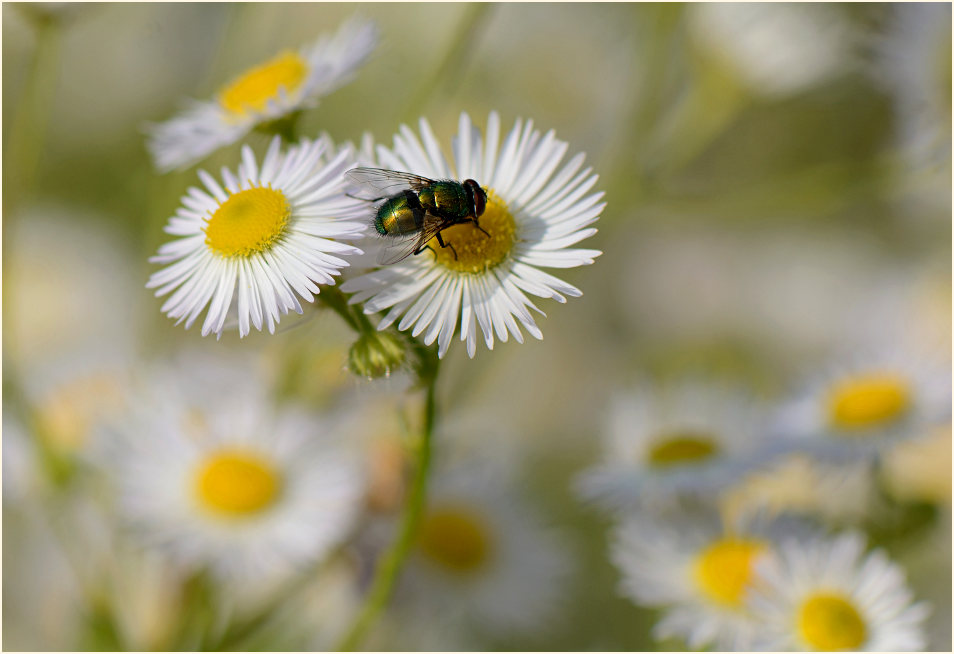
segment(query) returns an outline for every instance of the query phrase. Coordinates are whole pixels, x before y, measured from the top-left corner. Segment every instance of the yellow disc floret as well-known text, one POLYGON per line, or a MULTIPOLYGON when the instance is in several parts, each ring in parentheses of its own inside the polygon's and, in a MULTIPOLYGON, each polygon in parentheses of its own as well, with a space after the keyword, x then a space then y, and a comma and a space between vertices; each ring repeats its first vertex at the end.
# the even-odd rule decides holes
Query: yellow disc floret
POLYGON ((285 196, 281 191, 264 187, 255 187, 235 193, 222 203, 210 218, 205 228, 207 246, 214 252, 225 257, 245 257, 266 251, 283 235, 291 214, 291 208, 285 196))
POLYGON ((213 512, 225 516, 238 518, 251 516, 266 509, 274 503, 281 491, 281 475, 272 462, 257 453, 236 450, 222 450, 214 453, 202 462, 196 475, 196 492, 202 505, 213 512))
POLYGON ((715 439, 708 435, 700 433, 684 432, 678 432, 665 435, 657 440, 649 450, 648 459, 651 465, 658 467, 667 467, 677 465, 697 463, 715 457, 719 452, 715 439))
POLYGON ((868 634, 865 623, 858 611, 849 601, 839 594, 831 593, 818 593, 810 596, 801 604, 798 615, 798 628, 803 639, 814 649, 820 651, 855 650, 863 645, 868 634))
POLYGON ((452 270, 467 273, 482 273, 496 266, 505 260, 510 253, 516 240, 516 223, 506 204, 491 190, 488 195, 485 211, 479 218, 479 224, 486 234, 479 229, 472 223, 463 223, 445 229, 441 234, 444 242, 454 247, 441 248, 435 237, 428 244, 436 254, 437 262, 452 270), (455 260, 454 250, 457 256, 455 260))
POLYGON ((471 573, 481 568, 491 555, 492 543, 490 531, 482 518, 472 510, 465 507, 447 506, 431 510, 424 518, 419 535, 419 545, 423 554, 443 567, 457 573, 471 573))
POLYGON ((755 560, 766 550, 765 544, 759 541, 734 538, 725 538, 711 544, 701 551, 695 561, 694 574, 696 582, 704 594, 711 600, 721 605, 737 608, 742 606, 746 591, 753 577, 755 560))
POLYGON ((876 373, 846 379, 833 386, 828 399, 830 420, 833 426, 840 429, 849 430, 869 428, 888 424, 900 418, 911 407, 911 395, 908 383, 898 375, 883 373, 876 373))
POLYGON ((297 90, 307 75, 308 67, 302 57, 292 51, 286 51, 267 62, 246 72, 222 90, 219 95, 219 102, 224 109, 238 117, 244 117, 253 111, 260 112, 264 111, 269 100, 278 98, 280 87, 290 94, 297 90))

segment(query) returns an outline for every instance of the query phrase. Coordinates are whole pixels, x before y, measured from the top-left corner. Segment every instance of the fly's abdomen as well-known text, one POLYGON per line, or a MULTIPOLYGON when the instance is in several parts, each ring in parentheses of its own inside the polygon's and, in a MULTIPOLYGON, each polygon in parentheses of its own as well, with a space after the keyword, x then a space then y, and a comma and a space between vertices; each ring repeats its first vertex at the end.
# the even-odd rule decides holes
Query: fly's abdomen
POLYGON ((380 206, 375 217, 374 225, 377 232, 382 235, 398 236, 412 233, 420 229, 423 224, 424 212, 414 193, 407 191, 402 194, 389 199, 380 206))

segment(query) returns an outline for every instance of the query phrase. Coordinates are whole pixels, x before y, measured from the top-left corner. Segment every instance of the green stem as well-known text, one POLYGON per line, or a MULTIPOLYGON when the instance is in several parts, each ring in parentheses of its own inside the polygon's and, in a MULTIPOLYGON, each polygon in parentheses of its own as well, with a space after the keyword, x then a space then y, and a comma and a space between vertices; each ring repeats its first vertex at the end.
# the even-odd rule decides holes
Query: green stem
MULTIPOLYGON (((3 158, 4 167, 3 180, 4 187, 2 236, 4 241, 4 254, 9 255, 10 245, 16 242, 19 207, 30 199, 35 191, 36 179, 57 81, 62 28, 57 17, 38 13, 34 10, 26 14, 34 24, 36 46, 19 100, 16 106, 3 158)), ((15 351, 18 344, 15 326, 10 319, 10 308, 15 306, 19 289, 15 283, 4 283, 3 288, 4 296, 3 317, 3 345, 7 351, 15 351)), ((13 257, 4 257, 3 271, 10 280, 8 263, 13 257)))
POLYGON ((408 103, 404 114, 407 120, 415 120, 421 115, 428 102, 441 92, 451 94, 462 79, 462 73, 478 42, 496 4, 487 2, 469 3, 450 42, 450 46, 442 59, 442 63, 426 83, 419 87, 412 101, 408 103))
POLYGON ((6 232, 13 208, 30 198, 35 189, 36 177, 57 83, 62 30, 60 18, 53 14, 31 12, 27 15, 33 21, 36 38, 36 47, 10 130, 10 139, 4 162, 10 164, 5 180, 4 213, 6 232))
POLYGON ((422 437, 417 450, 416 471, 406 501, 398 535, 388 550, 379 561, 367 596, 361 609, 336 648, 340 651, 354 651, 361 643, 385 606, 391 595, 394 586, 405 561, 414 543, 425 505, 429 470, 431 461, 433 432, 436 414, 435 392, 439 361, 431 354, 429 366, 424 367, 422 373, 427 376, 421 380, 427 383, 422 437))
POLYGON ((316 296, 319 303, 335 312, 357 333, 372 333, 376 330, 367 317, 357 306, 349 305, 347 298, 336 286, 323 287, 320 293, 316 296))

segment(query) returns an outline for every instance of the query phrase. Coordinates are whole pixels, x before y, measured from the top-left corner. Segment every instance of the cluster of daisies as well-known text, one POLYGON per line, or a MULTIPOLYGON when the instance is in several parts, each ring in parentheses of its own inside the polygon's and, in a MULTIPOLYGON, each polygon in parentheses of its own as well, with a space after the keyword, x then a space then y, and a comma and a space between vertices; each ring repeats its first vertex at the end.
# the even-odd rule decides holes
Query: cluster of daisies
MULTIPOLYGON (((403 125, 390 148, 364 137, 360 149, 349 143, 336 146, 327 134, 290 143, 276 135, 261 160, 245 145, 237 171, 223 168, 219 179, 200 169, 201 187, 190 187, 164 231, 179 238, 163 245, 152 261, 165 267, 153 274, 147 285, 166 298, 161 311, 189 327, 204 314, 201 333, 221 335, 226 326, 237 326, 241 336, 266 326, 271 332, 288 311, 302 312, 302 300, 311 303, 323 288, 345 278, 340 287, 367 314, 385 312, 377 327, 382 331, 392 325, 437 346, 442 357, 458 331, 470 357, 475 355, 479 335, 490 350, 496 340, 523 342, 524 333, 543 338, 532 312, 541 313, 530 296, 564 302, 582 291, 543 270, 590 264, 601 252, 572 246, 597 232, 593 226, 603 209, 602 193, 592 191, 597 178, 579 153, 565 160, 568 144, 518 118, 503 138, 500 117, 490 113, 484 134, 462 112, 449 161, 427 121, 421 118, 418 133, 403 125), (433 179, 476 179, 489 196, 479 229, 469 223, 447 228, 442 237, 454 248, 453 257, 435 247, 394 265, 377 267, 369 256, 388 242, 370 229, 376 204, 359 198, 343 173, 358 165, 404 172, 433 179)), ((298 53, 287 52, 246 73, 220 92, 216 100, 198 104, 168 123, 154 127, 150 146, 160 169, 186 165, 224 144, 238 141, 253 127, 266 130, 316 102, 319 96, 351 77, 373 48, 375 28, 351 22, 336 35, 298 53)))
MULTIPOLYGON (((864 528, 876 523, 890 497, 885 478, 891 456, 906 447, 922 448, 945 430, 949 444, 951 410, 950 364, 939 348, 931 356, 911 354, 896 339, 883 343, 884 357, 871 350, 855 352, 773 408, 736 386, 695 378, 660 387, 647 384, 612 399, 603 450, 605 461, 580 474, 575 487, 582 499, 606 511, 615 522, 610 554, 621 575, 620 592, 636 604, 661 611, 653 632, 657 639, 698 649, 733 650, 923 650, 929 606, 914 599, 902 569, 879 548, 868 549, 864 528)), ((949 460, 940 467, 948 491, 922 493, 919 502, 949 503, 949 460)), ((934 443, 933 456, 946 456, 934 443)))
MULTIPOLYGON (((340 388, 333 409, 318 411, 296 400, 278 400, 268 392, 272 377, 266 356, 230 354, 224 357, 187 351, 169 361, 147 367, 134 361, 75 364, 30 385, 32 415, 4 412, 4 474, 5 520, 56 553, 24 566, 23 574, 34 576, 43 603, 78 582, 71 619, 103 612, 118 623, 118 639, 109 649, 256 649, 233 634, 261 614, 282 627, 279 644, 290 650, 336 649, 367 592, 368 574, 393 538, 407 490, 410 452, 395 415, 416 410, 404 393, 376 391, 372 404, 363 389, 340 388), (180 598, 197 596, 201 587, 213 613, 198 620, 180 598), (68 573, 46 568, 51 560, 66 562, 68 573), (41 523, 38 529, 21 525, 19 517, 41 523), (58 580, 44 590, 42 579, 58 580)), ((485 448, 462 459, 443 451, 434 462, 430 496, 411 555, 399 581, 390 617, 374 634, 384 647, 403 641, 410 649, 473 646, 490 634, 530 634, 558 609, 572 562, 563 536, 543 521, 515 481, 516 462, 485 448)))

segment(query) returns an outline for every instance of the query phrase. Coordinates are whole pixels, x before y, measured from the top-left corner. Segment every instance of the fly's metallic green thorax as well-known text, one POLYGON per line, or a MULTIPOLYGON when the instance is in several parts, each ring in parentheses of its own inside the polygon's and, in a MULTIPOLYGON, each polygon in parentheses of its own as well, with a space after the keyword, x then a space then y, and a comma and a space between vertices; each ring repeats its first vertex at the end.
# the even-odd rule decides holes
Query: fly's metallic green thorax
POLYGON ((474 204, 463 184, 452 181, 437 181, 432 184, 420 190, 418 196, 421 204, 428 212, 449 220, 462 221, 474 215, 474 204))
POLYGON ((421 229, 423 223, 425 211, 422 207, 417 195, 410 191, 405 191, 384 202, 377 210, 374 223, 375 229, 379 234, 395 236, 409 234, 421 229))

